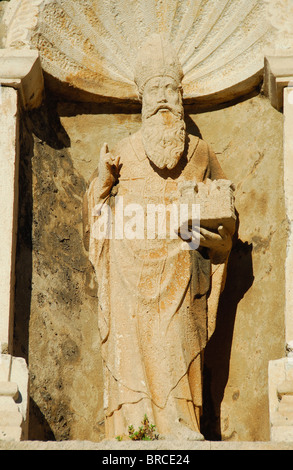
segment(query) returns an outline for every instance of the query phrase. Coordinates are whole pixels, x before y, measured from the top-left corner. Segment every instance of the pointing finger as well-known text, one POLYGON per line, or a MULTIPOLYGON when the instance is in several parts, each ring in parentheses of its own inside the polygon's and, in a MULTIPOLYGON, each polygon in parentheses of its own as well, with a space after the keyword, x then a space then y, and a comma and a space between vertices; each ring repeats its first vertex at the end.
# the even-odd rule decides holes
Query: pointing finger
POLYGON ((117 166, 118 167, 120 162, 120 158, 122 157, 119 156, 118 155, 114 161, 115 166, 117 166))
POLYGON ((108 147, 107 143, 104 143, 101 149, 100 154, 100 158, 105 158, 106 154, 107 156, 108 151, 108 147))

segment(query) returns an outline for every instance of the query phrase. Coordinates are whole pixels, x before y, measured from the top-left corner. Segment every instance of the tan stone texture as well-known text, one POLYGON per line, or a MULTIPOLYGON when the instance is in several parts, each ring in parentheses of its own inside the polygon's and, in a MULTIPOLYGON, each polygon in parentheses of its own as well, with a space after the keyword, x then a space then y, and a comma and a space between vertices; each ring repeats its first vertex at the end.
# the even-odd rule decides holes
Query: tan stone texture
MULTIPOLYGON (((102 107, 94 104, 77 104, 59 103, 56 112, 55 103, 47 104, 40 111, 31 113, 27 125, 34 133, 34 143, 27 137, 22 141, 21 203, 17 285, 16 331, 15 344, 21 355, 29 353, 31 377, 31 407, 30 432, 34 439, 53 438, 52 432, 56 439, 100 440, 103 436, 102 411, 103 390, 97 315, 96 288, 91 267, 82 246, 81 203, 87 181, 97 165, 100 148, 105 141, 111 150, 117 142, 141 127, 139 109, 102 107), (26 228, 30 217, 29 206, 34 212, 32 241, 26 228), (30 324, 24 313, 31 300, 30 324), (32 273, 32 291, 30 295, 30 285, 26 270, 32 273), (33 245, 33 259, 31 265, 30 250, 33 245), (34 176, 30 182, 30 167, 34 176), (28 325, 30 334, 29 343, 27 337, 28 325)), ((267 373, 268 361, 284 356, 284 267, 287 223, 284 210, 282 174, 282 115, 271 107, 267 99, 259 95, 225 108, 198 114, 195 108, 185 108, 188 131, 196 135, 200 134, 214 149, 225 173, 236 185, 236 207, 239 213, 239 235, 231 254, 226 288, 221 301, 216 331, 206 351, 206 367, 204 375, 204 391, 205 397, 203 427, 207 439, 244 440, 269 440, 267 373)))
POLYGON ((27 120, 22 120, 22 134, 21 151, 19 231, 16 281, 15 354, 27 358, 30 369, 30 437, 45 439, 68 439, 78 435, 85 439, 99 440, 103 435, 98 423, 102 420, 99 410, 104 393, 99 380, 100 362, 94 284, 89 263, 82 247, 81 203, 85 187, 84 180, 74 166, 68 149, 69 141, 58 122, 58 118, 47 105, 30 115, 27 120))
MULTIPOLYGON (((286 5, 279 1, 275 15, 275 0, 217 0, 175 1, 136 0, 135 4, 130 0, 114 0, 110 2, 99 0, 49 0, 10 0, 3 20, 6 30, 5 47, 15 47, 32 45, 40 51, 44 70, 52 79, 53 86, 62 84, 62 93, 78 96, 88 101, 103 101, 103 97, 122 100, 137 98, 133 80, 133 65, 138 48, 149 34, 156 32, 165 33, 171 40, 179 54, 185 74, 184 85, 186 98, 192 100, 199 97, 206 104, 210 102, 219 103, 238 97, 258 86, 262 78, 263 56, 264 49, 283 46, 283 35, 278 34, 286 17, 286 5)), ((286 38, 286 47, 293 42, 286 38)))
MULTIPOLYGON (((180 237, 170 239, 169 234, 162 238, 154 233, 147 233, 147 224, 143 224, 143 239, 133 240, 125 233, 122 239, 114 235, 110 241, 97 238, 96 228, 99 218, 93 215, 95 206, 108 195, 101 197, 102 179, 94 178, 87 193, 90 230, 89 257, 95 268, 99 289, 98 294, 99 300, 98 319, 102 343, 102 354, 105 367, 105 414, 107 418, 106 437, 127 434, 128 425, 139 426, 145 413, 156 426, 159 433, 177 435, 176 423, 180 421, 193 430, 199 430, 192 406, 198 410, 201 406, 201 366, 200 355, 214 329, 219 294, 221 289, 227 252, 215 249, 210 255, 211 262, 207 275, 203 252, 189 251, 180 237)), ((207 177, 217 180, 224 177, 216 157, 206 143, 197 137, 189 136, 186 152, 172 171, 162 169, 155 171, 145 154, 141 131, 116 145, 113 156, 120 155, 121 166, 116 197, 123 197, 123 205, 136 203, 146 213, 147 204, 176 204, 183 199, 177 186, 193 180, 202 181, 207 177)), ((215 206, 220 200, 212 189, 206 200, 209 206, 215 206)), ((215 221, 214 211, 207 211, 205 215, 215 221)), ((221 185, 221 179, 213 184, 221 185)), ((198 197, 203 192, 199 187, 198 197)), ((118 210, 113 208, 116 217, 118 210)))
MULTIPOLYGON (((120 99, 129 96, 136 100, 131 76, 125 78, 125 57, 129 48, 134 52, 132 38, 139 42, 131 11, 123 9, 124 1, 105 2, 82 0, 75 1, 12 0, 0 2, 0 21, 7 4, 13 6, 8 17, 10 24, 0 24, 0 45, 29 46, 31 38, 40 48, 47 81, 47 97, 42 109, 21 116, 20 181, 15 308, 14 355, 28 359, 30 370, 30 439, 73 439, 72 444, 56 444, 56 448, 98 448, 87 440, 98 441, 104 437, 103 414, 103 387, 97 315, 96 285, 93 272, 82 244, 81 205, 87 182, 98 162, 100 148, 105 141, 111 150, 118 141, 140 128, 140 116, 137 104, 125 106, 103 104, 101 94, 120 99), (90 17, 97 26, 97 16, 90 12, 87 19, 83 18, 84 7, 97 4, 100 20, 117 22, 115 31, 128 39, 127 44, 116 39, 115 45, 104 38, 108 47, 97 51, 84 26, 90 17), (64 98, 82 97, 88 104, 54 102, 64 98), (36 17, 45 2, 46 7, 34 35, 36 17), (98 64, 101 76, 89 69, 98 64), (116 7, 106 12, 109 2, 116 7), (48 81, 48 71, 54 78, 48 81)), ((204 138, 214 150, 227 177, 235 183, 239 225, 229 263, 226 287, 221 299, 215 333, 205 351, 203 432, 206 438, 235 442, 189 444, 198 448, 238 449, 243 448, 291 448, 285 444, 257 442, 269 439, 268 363, 285 356, 285 264, 288 227, 284 205, 283 168, 283 117, 261 93, 225 106, 218 105, 260 84, 265 44, 289 49, 293 45, 288 0, 242 0, 238 2, 219 1, 224 13, 218 16, 214 0, 194 2, 194 14, 200 4, 199 24, 184 10, 189 1, 176 3, 176 11, 172 7, 173 2, 149 2, 157 6, 155 16, 160 28, 170 27, 175 38, 187 37, 182 49, 187 60, 184 67, 189 76, 185 86, 185 97, 192 99, 199 94, 201 103, 207 106, 212 98, 215 107, 203 112, 197 104, 186 106, 188 131, 204 138), (201 45, 195 58, 189 55, 188 30, 187 25, 193 28, 201 45), (267 3, 270 16, 264 13, 267 3), (227 42, 218 48, 220 39, 227 42), (218 68, 225 64, 225 72, 218 68)), ((143 0, 135 2, 139 12, 136 18, 140 40, 152 22, 143 0)), ((47 444, 25 442, 23 448, 46 448, 47 444)), ((280 428, 274 439, 280 440, 287 430, 280 428)), ((113 442, 98 445, 113 449, 113 442)), ((0 448, 7 448, 1 441, 0 448)))
POLYGON ((227 283, 220 307, 216 332, 206 352, 206 377, 208 389, 211 385, 214 410, 220 422, 215 424, 225 440, 269 440, 268 388, 268 361, 272 358, 278 358, 284 355, 285 340, 284 321, 284 270, 287 230, 283 196, 283 155, 282 137, 283 116, 272 108, 269 101, 260 95, 229 108, 192 117, 201 131, 204 137, 213 147, 225 172, 235 183, 236 208, 239 213, 239 236, 232 251, 228 268, 227 283))
MULTIPOLYGON (((0 441, 0 450, 11 450, 15 451, 20 450, 24 451, 27 450, 62 450, 66 451, 71 450, 77 450, 82 451, 86 450, 99 451, 99 459, 103 460, 103 457, 109 457, 109 451, 118 451, 118 454, 114 453, 113 456, 119 456, 119 451, 123 452, 122 463, 125 463, 125 458, 134 457, 134 452, 138 450, 146 452, 150 452, 150 455, 155 455, 155 451, 173 451, 175 455, 181 455, 181 451, 221 451, 236 451, 252 450, 255 451, 286 451, 293 450, 293 444, 281 442, 265 442, 261 441, 255 442, 219 442, 209 441, 195 442, 179 440, 180 441, 168 441, 160 440, 151 442, 135 441, 137 442, 130 441, 118 442, 115 440, 105 440, 99 443, 75 440, 76 441, 50 442, 34 441, 10 442, 0 441)), ((165 463, 169 457, 165 457, 165 463)), ((162 455, 169 455, 169 452, 165 454, 162 455)), ((197 458, 196 453, 193 457, 197 458)))
POLYGON ((0 163, 0 198, 6 203, 1 205, 0 216, 2 221, 0 233, 0 262, 1 266, 0 275, 0 342, 3 346, 0 345, 0 351, 8 347, 10 353, 13 334, 14 290, 14 268, 16 245, 17 219, 17 207, 18 195, 17 191, 18 169, 18 161, 19 157, 18 152, 17 138, 18 126, 18 110, 17 112, 18 100, 17 93, 14 89, 8 88, 0 88, 0 108, 1 112, 0 123, 1 158, 0 163))
POLYGON ((6 6, 9 0, 5 1, 6 0, 2 0, 0 4, 0 47, 3 47, 3 42, 4 44, 5 40, 6 29, 2 22, 2 20, 6 6))

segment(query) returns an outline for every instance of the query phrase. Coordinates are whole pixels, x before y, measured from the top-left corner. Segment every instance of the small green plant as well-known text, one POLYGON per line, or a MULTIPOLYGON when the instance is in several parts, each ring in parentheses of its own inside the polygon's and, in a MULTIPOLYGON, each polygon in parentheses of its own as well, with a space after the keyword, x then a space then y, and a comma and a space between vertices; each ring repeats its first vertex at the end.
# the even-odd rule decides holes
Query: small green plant
POLYGON ((132 424, 129 428, 128 426, 129 438, 132 440, 141 440, 148 441, 157 440, 159 437, 159 435, 155 433, 156 426, 152 424, 149 423, 149 419, 145 413, 143 420, 142 421, 142 425, 136 432, 132 424))
POLYGON ((117 441, 122 441, 123 440, 123 436, 117 435, 119 436, 116 436, 117 441))

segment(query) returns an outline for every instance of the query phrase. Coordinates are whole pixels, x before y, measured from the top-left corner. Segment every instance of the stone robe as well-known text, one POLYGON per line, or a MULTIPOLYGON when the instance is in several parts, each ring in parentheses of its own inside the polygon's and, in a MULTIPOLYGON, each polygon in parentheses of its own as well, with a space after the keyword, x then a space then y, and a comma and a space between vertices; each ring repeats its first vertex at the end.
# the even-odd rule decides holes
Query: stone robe
POLYGON ((199 418, 202 405, 202 353, 207 342, 214 330, 219 296, 225 281, 225 266, 228 253, 215 264, 207 249, 190 250, 182 249, 182 239, 146 239, 114 239, 96 239, 93 228, 98 217, 93 209, 98 204, 109 204, 114 215, 117 196, 123 196, 124 208, 130 204, 138 204, 145 208, 147 204, 170 204, 178 197, 178 183, 189 180, 203 182, 207 179, 221 179, 225 177, 215 155, 206 143, 197 137, 187 135, 186 150, 178 164, 173 170, 158 170, 145 155, 140 131, 119 143, 111 155, 120 157, 121 169, 118 183, 108 198, 101 200, 97 191, 97 175, 93 177, 86 195, 85 204, 86 235, 89 235, 89 256, 96 272, 98 284, 98 322, 101 335, 105 393, 104 402, 106 421, 106 437, 113 437, 126 433, 129 425, 139 426, 145 413, 160 433, 170 433, 176 421, 182 423, 195 431, 199 431, 199 418))

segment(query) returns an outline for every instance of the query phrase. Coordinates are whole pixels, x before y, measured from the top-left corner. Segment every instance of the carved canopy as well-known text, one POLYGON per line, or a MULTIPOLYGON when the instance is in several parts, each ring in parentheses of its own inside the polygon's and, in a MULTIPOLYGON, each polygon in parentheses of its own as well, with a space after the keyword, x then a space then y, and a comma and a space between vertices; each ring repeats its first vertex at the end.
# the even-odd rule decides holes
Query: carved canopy
MULTIPOLYGON (((185 102, 216 103, 227 101, 248 93, 262 81, 265 51, 272 46, 278 47, 278 35, 272 17, 276 16, 272 10, 273 0, 127 0, 11 0, 7 6, 4 21, 7 29, 4 47, 24 47, 37 48, 40 52, 42 66, 46 76, 54 79, 55 86, 66 92, 75 92, 79 98, 97 101, 104 100, 138 100, 133 79, 133 67, 138 48, 148 35, 155 32, 163 32, 172 43, 179 56, 184 74, 183 86, 185 102)), ((279 7, 278 18, 282 12, 279 7)))

